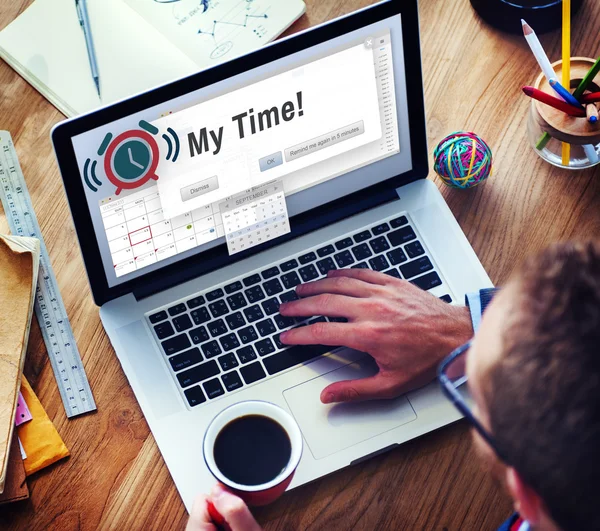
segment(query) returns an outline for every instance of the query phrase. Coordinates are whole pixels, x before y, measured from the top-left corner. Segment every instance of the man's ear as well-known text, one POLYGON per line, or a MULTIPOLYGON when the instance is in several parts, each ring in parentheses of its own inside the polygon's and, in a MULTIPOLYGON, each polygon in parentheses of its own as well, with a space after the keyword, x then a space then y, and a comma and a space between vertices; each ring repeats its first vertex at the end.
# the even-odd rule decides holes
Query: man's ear
POLYGON ((506 472, 506 485, 513 500, 515 509, 523 519, 527 520, 532 526, 538 525, 543 515, 543 502, 539 495, 530 487, 524 482, 516 470, 511 467, 507 467, 506 472))

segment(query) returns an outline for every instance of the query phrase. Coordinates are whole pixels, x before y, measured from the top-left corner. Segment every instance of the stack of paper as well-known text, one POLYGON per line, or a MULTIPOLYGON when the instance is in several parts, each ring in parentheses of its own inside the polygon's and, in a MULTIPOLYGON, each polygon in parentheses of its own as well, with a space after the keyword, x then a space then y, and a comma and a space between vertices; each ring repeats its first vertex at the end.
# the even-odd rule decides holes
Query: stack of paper
POLYGON ((3 492, 8 464, 10 447, 14 430, 17 401, 20 388, 22 371, 29 334, 39 265, 40 245, 38 239, 6 236, 0 236, 0 400, 0 493, 3 492))

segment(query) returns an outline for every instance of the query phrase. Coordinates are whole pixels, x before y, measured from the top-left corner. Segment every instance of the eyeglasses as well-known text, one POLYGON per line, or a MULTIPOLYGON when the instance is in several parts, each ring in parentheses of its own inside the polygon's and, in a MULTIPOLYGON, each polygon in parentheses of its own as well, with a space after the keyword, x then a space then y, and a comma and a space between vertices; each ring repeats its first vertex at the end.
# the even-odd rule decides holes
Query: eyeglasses
POLYGON ((471 340, 455 350, 443 360, 438 369, 438 379, 441 385, 443 391, 446 396, 495 452, 500 459, 506 463, 508 463, 503 453, 499 450, 496 442, 493 437, 476 418, 473 414, 463 395, 467 389, 466 360, 466 356, 471 346, 471 340))

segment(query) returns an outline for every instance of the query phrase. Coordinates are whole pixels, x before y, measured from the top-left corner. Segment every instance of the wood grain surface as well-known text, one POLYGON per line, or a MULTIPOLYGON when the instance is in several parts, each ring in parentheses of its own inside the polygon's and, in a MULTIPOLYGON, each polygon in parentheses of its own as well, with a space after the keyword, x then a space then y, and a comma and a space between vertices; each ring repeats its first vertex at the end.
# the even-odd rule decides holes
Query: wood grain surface
MULTIPOLYGON (((0 510, 0 528, 14 530, 183 529, 188 517, 99 319, 98 309, 93 303, 49 137, 50 128, 64 117, 4 63, 0 63, 0 128, 11 131, 98 407, 98 413, 67 421, 37 324, 33 326, 25 372, 71 451, 72 457, 30 478, 31 499, 0 510)), ((546 164, 534 154, 525 136, 529 102, 521 93, 520 86, 533 83, 539 70, 523 38, 501 34, 480 22, 467 0, 420 0, 424 78, 430 151, 444 135, 457 130, 473 130, 487 140, 494 152, 495 175, 484 185, 469 191, 449 190, 434 178, 494 283, 503 283, 523 257, 558 239, 596 237, 600 232, 600 176, 597 170, 566 172, 546 164)), ((494 530, 511 513, 511 503, 479 465, 470 443, 467 425, 459 423, 403 445, 391 452, 292 491, 271 506, 256 511, 257 518, 267 530, 324 529, 494 530)), ((574 55, 596 57, 600 50, 600 3, 588 0, 574 21, 572 48, 574 55)), ((307 0, 307 13, 289 32, 301 30, 372 3, 368 0, 307 0)), ((0 29, 26 8, 31 0, 0 1, 0 29)), ((560 57, 560 35, 556 32, 541 37, 552 61, 560 57)), ((0 233, 7 230, 6 220, 0 213, 0 233)))

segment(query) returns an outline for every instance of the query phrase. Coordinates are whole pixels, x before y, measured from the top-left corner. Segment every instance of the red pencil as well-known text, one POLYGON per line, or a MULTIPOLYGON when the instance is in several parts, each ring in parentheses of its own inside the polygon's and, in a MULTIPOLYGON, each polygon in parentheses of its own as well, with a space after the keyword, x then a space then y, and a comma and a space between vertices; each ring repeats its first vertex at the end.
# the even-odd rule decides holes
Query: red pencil
POLYGON ((526 86, 521 90, 530 97, 564 112, 570 116, 579 117, 586 117, 586 112, 583 110, 569 104, 551 95, 533 87, 526 86))
POLYGON ((592 93, 584 94, 581 98, 581 103, 591 103, 600 102, 600 92, 594 92, 596 93, 592 93))

